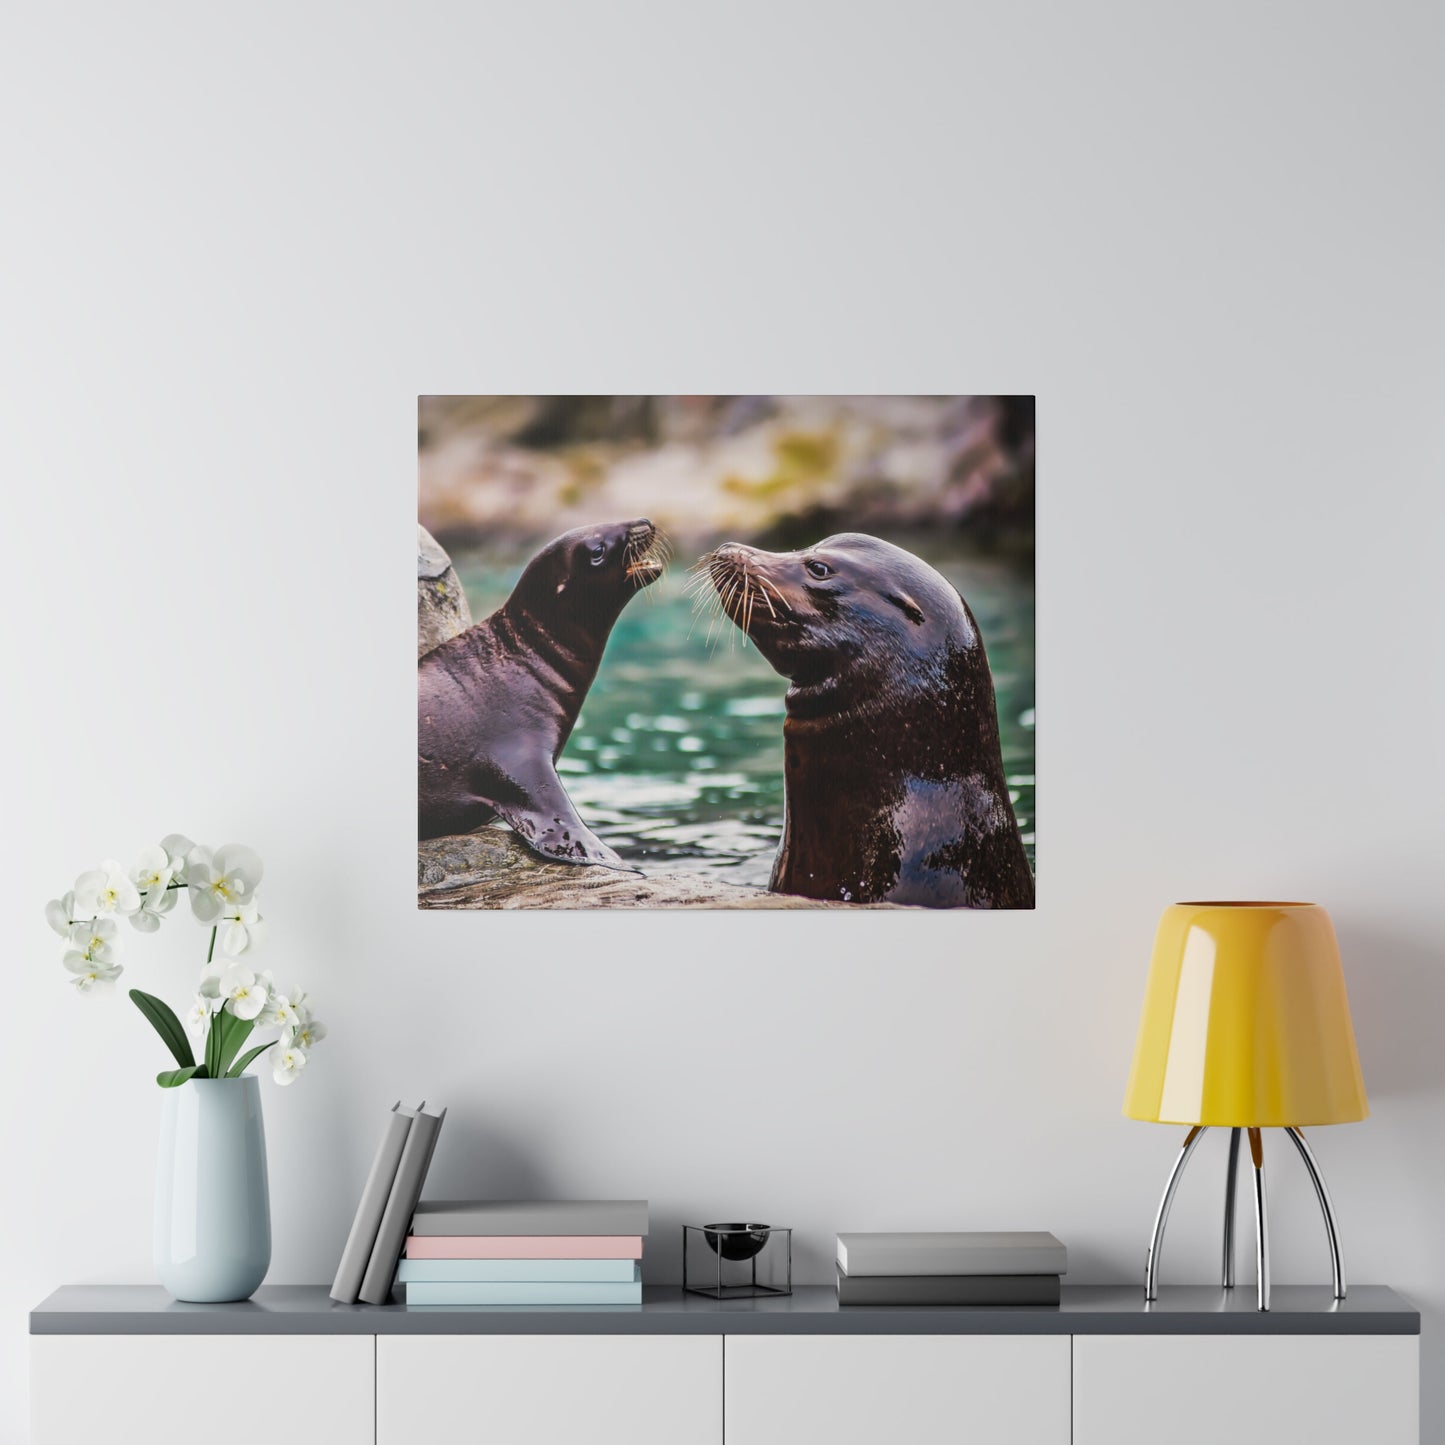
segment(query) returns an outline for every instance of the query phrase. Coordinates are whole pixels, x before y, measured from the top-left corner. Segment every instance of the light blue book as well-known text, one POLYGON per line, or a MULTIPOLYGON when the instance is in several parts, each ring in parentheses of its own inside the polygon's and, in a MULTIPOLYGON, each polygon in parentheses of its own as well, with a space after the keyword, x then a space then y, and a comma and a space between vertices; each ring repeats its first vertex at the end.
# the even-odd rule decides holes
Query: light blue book
POLYGON ((406 1305, 510 1306, 515 1307, 555 1305, 569 1306, 592 1305, 641 1305, 642 1289, 640 1280, 632 1283, 582 1282, 437 1282, 409 1283, 406 1287, 406 1305))
POLYGON ((406 1259, 400 1262, 397 1278, 401 1283, 540 1283, 573 1282, 626 1284, 640 1284, 641 1270, 639 1262, 624 1259, 576 1260, 478 1259, 406 1259))

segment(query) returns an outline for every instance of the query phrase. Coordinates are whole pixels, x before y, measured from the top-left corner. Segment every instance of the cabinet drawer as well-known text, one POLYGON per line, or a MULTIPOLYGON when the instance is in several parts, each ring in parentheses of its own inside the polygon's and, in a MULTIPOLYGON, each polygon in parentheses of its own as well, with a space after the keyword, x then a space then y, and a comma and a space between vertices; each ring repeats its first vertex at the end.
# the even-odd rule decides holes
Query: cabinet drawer
POLYGON ((1070 1341, 1068 1336, 749 1336, 728 1336, 725 1353, 726 1445, 797 1445, 810 1440, 835 1445, 1070 1445, 1070 1341))
POLYGON ((599 1336, 468 1336, 379 1337, 377 1341, 376 1445, 645 1445, 722 1445, 722 1342, 719 1337, 599 1336))
POLYGON ((60 1335, 31 1337, 31 1445, 144 1445, 185 1438, 216 1445, 253 1445, 272 1438, 325 1441, 327 1445, 373 1445, 373 1340, 371 1336, 60 1335))
POLYGON ((1079 1336, 1074 1341, 1074 1445, 1212 1445, 1278 1445, 1287 1440, 1318 1445, 1419 1445, 1418 1336, 1079 1336))

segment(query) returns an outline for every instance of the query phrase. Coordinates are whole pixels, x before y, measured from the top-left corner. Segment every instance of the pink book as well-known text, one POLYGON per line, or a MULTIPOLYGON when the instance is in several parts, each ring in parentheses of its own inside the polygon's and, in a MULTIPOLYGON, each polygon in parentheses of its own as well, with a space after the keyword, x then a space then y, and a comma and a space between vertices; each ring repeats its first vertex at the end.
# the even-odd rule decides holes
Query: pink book
POLYGON ((643 1252, 642 1236, 460 1236, 408 1235, 405 1247, 406 1258, 417 1259, 610 1259, 641 1260, 643 1252))

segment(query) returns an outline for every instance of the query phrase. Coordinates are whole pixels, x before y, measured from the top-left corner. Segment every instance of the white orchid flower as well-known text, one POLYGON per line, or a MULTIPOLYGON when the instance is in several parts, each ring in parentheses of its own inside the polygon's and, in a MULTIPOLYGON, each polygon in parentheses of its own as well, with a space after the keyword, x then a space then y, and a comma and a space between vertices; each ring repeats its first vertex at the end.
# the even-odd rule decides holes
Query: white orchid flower
POLYGON ((86 961, 109 964, 114 961, 119 931, 118 925, 113 918, 97 918, 90 920, 83 920, 70 925, 69 938, 74 947, 86 961))
POLYGON ((203 923, 216 924, 228 906, 249 904, 262 875, 263 867, 260 857, 244 845, 227 844, 212 855, 204 848, 194 848, 187 859, 187 882, 193 913, 203 923))
POLYGON ((130 875, 132 880, 142 895, 148 895, 155 890, 166 890, 172 879, 174 870, 169 853, 163 846, 153 845, 143 850, 139 860, 130 875))
POLYGON ((152 933, 158 930, 163 917, 175 907, 179 889, 166 888, 146 893, 141 909, 131 915, 131 923, 139 932, 152 933))
POLYGON ((258 1024, 264 1026, 280 1026, 283 1031, 282 1043, 289 1042, 291 1038, 291 1031, 299 1021, 293 1005, 288 997, 271 983, 271 976, 268 971, 260 976, 267 983, 270 994, 266 1008, 257 1020, 258 1024))
POLYGON ((224 1006, 227 1011, 244 1020, 255 1020, 264 1010, 268 1000, 268 990, 264 981, 258 980, 252 971, 238 964, 234 964, 221 971, 218 980, 219 996, 225 1000, 224 1006))
POLYGON ((298 988, 293 990, 289 996, 289 1001, 298 1021, 303 1022, 309 1022, 312 1017, 312 1009, 309 995, 305 991, 298 988))
POLYGON ((326 1037, 327 1031, 325 1025, 316 1020, 312 1019, 291 1028, 291 1042, 305 1050, 309 1051, 318 1042, 326 1037))
POLYGON ((197 997, 206 999, 211 1002, 213 1006, 217 1006, 221 999, 220 980, 224 970, 220 967, 208 966, 203 970, 198 986, 197 997))
POLYGON ((237 956, 259 949, 265 942, 266 926, 254 901, 243 904, 230 903, 221 914, 219 941, 222 950, 226 955, 237 956))
POLYGON ((180 882, 186 882, 187 861, 189 854, 197 847, 190 839, 180 834, 166 835, 159 846, 167 853, 173 879, 180 882))
POLYGON ((46 918, 51 928, 64 939, 69 939, 74 912, 75 896, 73 891, 66 893, 61 899, 51 900, 46 906, 46 918))
POLYGON ((67 969, 76 976, 70 980, 79 992, 88 993, 98 984, 108 983, 119 977, 123 970, 120 965, 87 960, 83 955, 72 952, 67 954, 64 961, 67 969))
POLYGON ((202 995, 197 995, 193 1006, 185 1016, 186 1025, 195 1034, 203 1037, 209 1028, 213 1010, 213 1001, 202 995))
POLYGON ((307 1056, 303 1050, 294 1046, 282 1046, 277 1049, 273 1055, 273 1078, 278 1085, 288 1085, 294 1081, 307 1062, 307 1056))
POLYGON ((116 914, 128 916, 139 910, 142 901, 138 889, 115 860, 107 859, 102 862, 97 869, 86 872, 77 879, 75 889, 75 918, 88 919, 104 914, 116 914))

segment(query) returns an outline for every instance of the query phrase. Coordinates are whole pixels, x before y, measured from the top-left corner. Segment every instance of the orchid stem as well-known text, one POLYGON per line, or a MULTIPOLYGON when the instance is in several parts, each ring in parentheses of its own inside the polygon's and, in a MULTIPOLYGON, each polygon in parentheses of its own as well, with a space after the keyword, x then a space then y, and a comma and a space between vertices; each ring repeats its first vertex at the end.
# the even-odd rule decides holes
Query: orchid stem
POLYGON ((206 963, 208 965, 212 962, 217 935, 218 927, 213 927, 211 934, 206 963))

